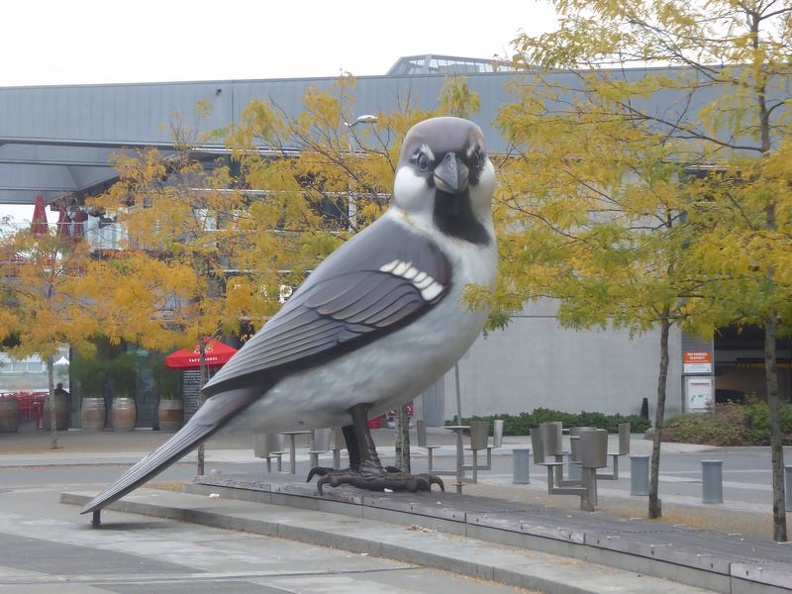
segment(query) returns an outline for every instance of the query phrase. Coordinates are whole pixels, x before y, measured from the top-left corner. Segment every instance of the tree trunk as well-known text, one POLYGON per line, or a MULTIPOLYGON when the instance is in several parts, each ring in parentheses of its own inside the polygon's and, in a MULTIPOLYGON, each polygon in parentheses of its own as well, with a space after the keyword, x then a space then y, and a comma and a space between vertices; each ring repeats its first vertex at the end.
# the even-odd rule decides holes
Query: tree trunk
POLYGON ((407 404, 400 406, 397 410, 396 420, 395 461, 395 466, 406 473, 411 473, 410 458, 410 449, 409 418, 407 412, 407 404))
MULTIPOLYGON (((787 542, 787 530, 785 504, 783 437, 781 431, 781 404, 778 385, 776 343, 777 325, 777 312, 772 308, 765 320, 765 339, 764 346, 766 389, 769 415, 772 480, 773 537, 776 542, 787 542)), ((759 124, 763 157, 767 156, 772 148, 771 141, 770 113, 766 100, 766 90, 763 85, 758 91, 759 124)), ((766 230, 773 232, 777 231, 776 202, 770 199, 765 210, 766 230)), ((768 292, 772 295, 776 292, 774 267, 770 264, 766 272, 768 292)), ((758 31, 760 21, 757 17, 753 22, 752 30, 758 31)), ((758 43, 759 36, 755 35, 754 44, 758 43)))
POLYGON ((778 387, 776 345, 776 318, 774 312, 765 320, 765 340, 764 349, 767 398, 769 413, 772 484, 773 539, 778 542, 787 542, 787 527, 785 503, 784 459, 781 425, 781 403, 778 387))
MULTIPOLYGON (((198 409, 202 406, 205 400, 203 393, 203 387, 208 380, 208 368, 206 364, 206 352, 204 339, 199 339, 199 383, 201 387, 198 396, 198 409)), ((205 473, 205 448, 204 443, 200 443, 197 453, 197 475, 202 477, 205 473)))
POLYGON ((49 389, 47 397, 49 401, 49 406, 50 412, 48 421, 50 425, 50 432, 51 440, 50 449, 59 449, 58 439, 57 422, 57 415, 55 398, 53 364, 53 357, 49 355, 46 359, 46 363, 48 382, 48 389, 49 389))
POLYGON ((666 307, 663 311, 661 319, 660 358, 660 367, 658 376, 655 426, 651 458, 648 515, 652 519, 662 518, 662 506, 659 497, 659 478, 660 456, 662 440, 662 434, 664 423, 664 413, 666 398, 667 377, 669 361, 669 353, 668 346, 670 329, 669 308, 666 307))

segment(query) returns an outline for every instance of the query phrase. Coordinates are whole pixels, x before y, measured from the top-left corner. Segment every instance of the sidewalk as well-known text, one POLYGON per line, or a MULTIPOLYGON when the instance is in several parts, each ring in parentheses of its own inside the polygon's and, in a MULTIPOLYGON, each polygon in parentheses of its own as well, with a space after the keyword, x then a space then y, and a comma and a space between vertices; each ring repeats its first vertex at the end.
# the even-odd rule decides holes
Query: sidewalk
MULTIPOLYGON (((133 464, 171 437, 171 433, 142 429, 131 431, 91 431, 73 430, 58 432, 58 450, 50 449, 51 436, 48 430, 32 430, 0 435, 0 467, 49 465, 133 464)), ((722 505, 701 504, 701 497, 677 496, 667 493, 661 480, 661 499, 663 503, 663 523, 713 530, 727 534, 738 533, 757 538, 767 538, 773 532, 770 506, 725 500, 722 505)), ((530 447, 530 436, 508 436, 503 438, 503 447, 493 451, 493 459, 499 461, 500 471, 478 472, 478 484, 467 484, 462 488, 464 493, 569 510, 579 510, 579 497, 566 495, 548 495, 544 468, 531 465, 531 484, 513 485, 509 463, 513 449, 530 447)), ((253 455, 253 436, 221 433, 206 442, 207 473, 214 464, 264 464, 253 455)), ((601 481, 598 488, 599 496, 597 511, 619 518, 641 518, 647 515, 647 497, 631 497, 628 492, 607 481, 601 481)), ((454 434, 442 428, 428 428, 428 442, 441 446, 434 450, 435 468, 453 468, 456 451, 454 434)), ((692 444, 665 443, 662 447, 662 455, 683 454, 715 456, 719 448, 692 444)), ((396 431, 375 428, 372 432, 382 459, 392 459, 396 431)), ((298 483, 308 468, 308 445, 306 436, 299 436, 297 441, 298 483)), ((414 470, 423 471, 427 452, 418 446, 414 430, 411 437, 414 470)), ((634 434, 631 443, 631 454, 650 454, 652 442, 634 434)), ((629 480, 629 464, 623 462, 619 474, 629 480)), ((198 458, 194 450, 182 460, 191 464, 198 458)), ((454 477, 444 477, 448 490, 453 490, 454 477)), ((323 464, 332 462, 329 454, 321 457, 323 464)))
MULTIPOLYGON (((359 538, 349 547, 370 547, 382 541, 383 522, 428 528, 492 544, 570 557, 577 563, 594 563, 629 571, 616 580, 629 589, 609 590, 606 582, 598 588, 548 591, 602 592, 609 591, 641 592, 641 573, 689 585, 649 591, 698 591, 696 587, 723 592, 783 592, 792 578, 790 548, 770 541, 770 511, 740 502, 706 506, 692 498, 663 497, 663 521, 646 521, 646 499, 600 483, 597 512, 579 512, 579 496, 548 496, 541 467, 532 466, 530 485, 513 485, 507 472, 513 449, 530 447, 530 437, 507 437, 492 459, 496 472, 479 472, 479 484, 464 484, 464 496, 453 492, 454 477, 446 477, 446 494, 370 494, 350 488, 327 489, 326 497, 317 497, 315 485, 303 482, 308 466, 307 442, 298 443, 298 475, 279 473, 263 476, 264 462, 253 456, 251 436, 222 435, 206 443, 207 476, 182 494, 153 489, 167 487, 153 479, 149 489, 140 489, 116 503, 109 509, 174 518, 223 527, 286 535, 297 520, 294 512, 256 511, 259 504, 316 510, 325 519, 307 520, 302 539, 344 546, 342 535, 333 526, 351 527, 343 519, 331 520, 334 514, 358 518, 359 538), (246 475, 226 475, 212 468, 225 464, 246 475), (222 493, 218 504, 208 502, 215 493, 222 493), (254 520, 261 514, 281 520, 254 520), (258 504, 235 500, 252 496, 258 504)), ((46 431, 0 434, 0 467, 76 465, 132 464, 170 437, 168 433, 142 430, 127 432, 64 432, 59 435, 59 450, 49 449, 51 435, 46 431)), ((446 550, 435 559, 437 565, 470 574, 511 575, 501 559, 476 557, 465 560, 446 550)), ((436 467, 453 468, 456 453, 453 434, 441 428, 430 429, 429 443, 443 445, 435 450, 436 467)), ((719 449, 685 444, 664 444, 664 455, 711 455, 719 449)), ((386 428, 372 431, 383 461, 392 457, 395 432, 386 428)), ((68 492, 62 494, 62 502, 83 504, 96 493, 68 492)), ((399 556, 430 561, 429 550, 410 553, 410 545, 398 545, 399 556)), ((649 453, 652 443, 635 436, 630 444, 633 454, 649 453)), ((414 472, 425 469, 425 450, 413 446, 414 472)), ((538 576, 522 567, 517 585, 530 584, 538 576)), ((556 556, 544 568, 564 563, 556 556)), ((195 452, 186 456, 186 464, 195 460, 195 452)), ((562 575, 552 579, 562 585, 562 575)), ((330 462, 329 454, 320 463, 330 462)))

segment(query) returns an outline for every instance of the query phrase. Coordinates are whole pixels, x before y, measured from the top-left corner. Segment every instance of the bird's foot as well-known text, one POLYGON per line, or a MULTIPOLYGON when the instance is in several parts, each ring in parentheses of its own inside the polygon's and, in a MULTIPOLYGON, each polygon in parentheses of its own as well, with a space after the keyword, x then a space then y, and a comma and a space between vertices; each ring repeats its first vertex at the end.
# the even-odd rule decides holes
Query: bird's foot
MULTIPOLYGON (((344 470, 337 469, 330 467, 325 467, 317 466, 310 469, 306 482, 310 482, 314 476, 322 477, 332 473, 360 473, 359 467, 350 467, 344 470)), ((394 474, 400 473, 404 474, 402 470, 394 466, 389 465, 384 467, 385 472, 394 474)))
POLYGON ((368 491, 431 491, 432 484, 437 484, 444 492, 444 483, 438 476, 426 473, 413 475, 404 473, 393 467, 388 467, 380 472, 362 472, 358 469, 337 470, 323 467, 315 467, 309 473, 308 482, 314 476, 320 477, 317 483, 318 492, 322 496, 324 484, 334 488, 346 484, 368 491))

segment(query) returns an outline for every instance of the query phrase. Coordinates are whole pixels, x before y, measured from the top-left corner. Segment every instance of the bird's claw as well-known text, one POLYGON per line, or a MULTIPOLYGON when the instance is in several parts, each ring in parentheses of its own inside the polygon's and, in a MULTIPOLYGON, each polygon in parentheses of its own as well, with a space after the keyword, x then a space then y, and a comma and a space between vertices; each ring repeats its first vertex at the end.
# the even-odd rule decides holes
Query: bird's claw
POLYGON ((307 477, 306 482, 310 482, 314 476, 322 477, 332 472, 336 472, 336 470, 330 467, 314 466, 316 467, 311 468, 309 472, 307 477))
MULTIPOLYGON (((324 477, 331 472, 359 473, 359 469, 355 468, 349 468, 345 470, 339 470, 329 467, 316 466, 311 468, 307 477, 306 482, 310 482, 314 476, 324 477)), ((384 467, 385 473, 396 474, 403 474, 402 470, 394 466, 389 465, 384 467)))
POLYGON ((322 496, 324 484, 334 488, 346 484, 361 489, 371 491, 407 491, 411 492, 430 491, 433 484, 439 485, 440 489, 444 491, 444 483, 438 476, 426 473, 413 475, 400 472, 385 471, 380 474, 369 473, 363 474, 359 472, 347 470, 335 470, 323 468, 314 468, 309 475, 309 480, 315 475, 320 476, 317 485, 318 492, 322 496))

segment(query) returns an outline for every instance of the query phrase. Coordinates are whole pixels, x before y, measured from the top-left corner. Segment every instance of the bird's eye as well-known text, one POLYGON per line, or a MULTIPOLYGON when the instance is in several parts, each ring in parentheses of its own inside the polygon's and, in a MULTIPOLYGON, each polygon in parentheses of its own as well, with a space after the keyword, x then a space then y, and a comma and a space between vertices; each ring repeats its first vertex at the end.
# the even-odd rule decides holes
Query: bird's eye
POLYGON ((424 172, 428 171, 430 166, 430 161, 428 156, 425 153, 421 152, 416 155, 416 163, 419 169, 419 171, 424 172))
POLYGON ((476 169, 480 168, 483 164, 484 160, 484 156, 481 150, 477 148, 474 152, 472 156, 472 166, 476 169))

